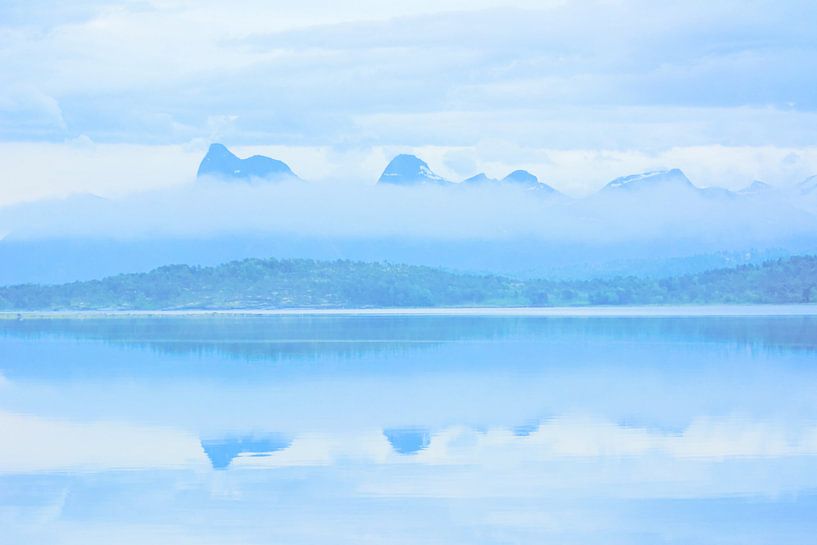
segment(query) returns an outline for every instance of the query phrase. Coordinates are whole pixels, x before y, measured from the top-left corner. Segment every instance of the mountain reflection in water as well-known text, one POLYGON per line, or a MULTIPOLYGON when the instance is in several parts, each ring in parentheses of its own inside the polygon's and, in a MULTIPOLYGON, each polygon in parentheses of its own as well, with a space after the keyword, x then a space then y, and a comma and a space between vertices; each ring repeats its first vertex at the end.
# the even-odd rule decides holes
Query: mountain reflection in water
POLYGON ((3 526, 0 543, 303 543, 358 543, 365 535, 379 543, 431 542, 460 543, 812 543, 817 526, 817 320, 814 316, 625 318, 593 317, 265 316, 10 320, 0 321, 0 515, 3 526))

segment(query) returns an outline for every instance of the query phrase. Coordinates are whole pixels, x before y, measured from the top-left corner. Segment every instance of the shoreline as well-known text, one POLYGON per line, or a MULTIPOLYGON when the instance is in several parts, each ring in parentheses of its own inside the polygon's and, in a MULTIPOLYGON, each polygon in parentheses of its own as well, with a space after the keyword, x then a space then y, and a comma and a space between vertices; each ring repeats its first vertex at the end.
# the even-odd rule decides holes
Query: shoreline
POLYGON ((286 309, 249 309, 125 310, 12 311, 0 311, 0 320, 68 318, 193 317, 327 316, 375 316, 510 317, 736 317, 817 316, 817 304, 747 304, 747 305, 629 306, 547 307, 439 307, 417 308, 344 308, 328 309, 322 308, 286 309))

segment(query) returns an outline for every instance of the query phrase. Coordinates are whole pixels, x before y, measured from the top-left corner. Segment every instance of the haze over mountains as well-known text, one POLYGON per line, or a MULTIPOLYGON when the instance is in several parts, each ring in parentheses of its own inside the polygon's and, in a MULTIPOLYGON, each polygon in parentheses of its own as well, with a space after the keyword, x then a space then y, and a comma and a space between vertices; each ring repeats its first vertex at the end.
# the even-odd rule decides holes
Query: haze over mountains
POLYGON ((677 168, 624 176, 608 182, 600 191, 583 198, 569 198, 524 169, 497 179, 479 173, 457 183, 442 178, 421 158, 403 153, 388 163, 380 177, 366 185, 358 183, 317 183, 299 178, 286 163, 262 155, 241 159, 220 144, 213 144, 199 165, 197 182, 170 189, 146 191, 115 200, 83 195, 0 208, 0 284, 31 282, 63 282, 145 270, 168 264, 210 265, 250 257, 381 260, 462 270, 526 276, 575 278, 616 274, 680 274, 817 250, 817 177, 810 178, 795 188, 779 189, 754 180, 742 191, 698 187, 677 168))
MULTIPOLYGON (((384 184, 410 186, 423 185, 446 186, 458 185, 434 173, 425 161, 413 155, 401 154, 391 160, 378 180, 377 184, 384 184)), ((536 176, 524 170, 515 170, 500 180, 490 178, 483 172, 461 181, 461 187, 489 186, 512 186, 555 194, 556 190, 546 184, 540 182, 536 176)))
MULTIPOLYGON (((202 161, 197 172, 197 178, 201 179, 214 178, 223 180, 258 181, 284 181, 298 178, 287 164, 279 160, 259 155, 241 159, 228 150, 223 144, 213 143, 202 161)), ((385 185, 408 186, 424 185, 445 186, 456 185, 450 181, 434 173, 426 162, 416 156, 408 154, 398 154, 388 164, 376 183, 385 185)), ((555 189, 546 184, 540 182, 536 176, 524 170, 515 170, 502 179, 489 178, 483 172, 462 181, 463 187, 470 187, 480 185, 493 185, 514 186, 540 190, 549 193, 557 193, 555 189)))
MULTIPOLYGON (((501 179, 492 178, 481 172, 457 182, 449 180, 435 173, 424 160, 412 154, 399 154, 388 163, 377 181, 379 185, 403 186, 474 187, 513 187, 539 191, 545 194, 563 195, 550 185, 539 180, 534 174, 522 169, 514 170, 501 179)), ((706 197, 722 197, 745 196, 779 191, 763 181, 754 180, 741 190, 733 191, 718 187, 696 187, 679 168, 671 168, 621 176, 603 186, 599 193, 626 192, 660 192, 666 194, 677 192, 694 192, 706 197)), ((228 150, 223 144, 213 143, 201 162, 196 175, 200 179, 275 181, 301 180, 287 164, 279 160, 260 155, 241 159, 228 150)), ((801 182, 793 192, 803 195, 817 194, 817 174, 801 182)))

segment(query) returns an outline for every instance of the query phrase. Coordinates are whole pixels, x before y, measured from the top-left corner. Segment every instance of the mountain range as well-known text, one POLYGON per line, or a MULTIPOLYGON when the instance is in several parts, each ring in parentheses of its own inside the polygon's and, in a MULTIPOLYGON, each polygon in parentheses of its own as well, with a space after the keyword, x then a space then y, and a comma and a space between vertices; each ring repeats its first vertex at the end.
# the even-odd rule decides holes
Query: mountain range
POLYGON ((464 180, 459 184, 447 180, 433 172, 425 161, 413 155, 405 154, 400 154, 390 161, 378 180, 377 184, 409 186, 422 185, 471 187, 482 186, 513 186, 530 190, 535 190, 550 194, 558 193, 555 189, 548 185, 539 181, 536 176, 524 170, 515 170, 502 179, 489 178, 485 173, 480 173, 464 180))
POLYGON ((89 279, 129 271, 145 271, 166 263, 182 262, 200 266, 249 257, 384 260, 466 271, 569 278, 618 274, 656 276, 696 272, 711 267, 817 252, 817 176, 790 188, 777 188, 756 180, 740 191, 698 187, 679 169, 644 172, 611 180, 602 190, 583 198, 566 197, 525 170, 516 170, 498 180, 483 173, 453 182, 435 174, 424 160, 409 154, 399 155, 387 165, 377 184, 309 184, 284 163, 262 155, 241 159, 221 144, 212 144, 199 168, 200 183, 143 192, 111 200, 87 194, 0 207, 0 284, 31 282, 53 283, 89 279))
MULTIPOLYGON (((515 170, 501 179, 491 178, 482 172, 456 183, 434 173, 427 163, 415 155, 399 154, 389 162, 377 181, 378 185, 401 186, 472 187, 511 187, 534 191, 538 194, 550 196, 562 196, 563 194, 550 185, 541 181, 533 174, 525 170, 515 170)), ((622 176, 607 183, 598 193, 604 194, 671 193, 684 192, 710 198, 750 197, 769 194, 776 189, 764 182, 756 180, 737 192, 718 187, 699 187, 694 185, 680 169, 672 168, 622 176)), ((223 144, 213 143, 198 167, 197 178, 202 179, 210 178, 225 181, 268 181, 301 180, 285 162, 258 154, 242 160, 231 152, 223 144)), ((808 178, 797 185, 795 192, 801 195, 817 194, 817 175, 808 178)))

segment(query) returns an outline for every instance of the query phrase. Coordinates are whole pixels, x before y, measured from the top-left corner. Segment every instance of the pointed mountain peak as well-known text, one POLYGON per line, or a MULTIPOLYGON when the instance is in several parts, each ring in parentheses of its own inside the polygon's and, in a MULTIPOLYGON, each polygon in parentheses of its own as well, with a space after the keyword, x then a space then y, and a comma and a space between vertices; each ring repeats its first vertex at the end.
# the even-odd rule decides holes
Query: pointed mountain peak
POLYGON ((423 185, 427 184, 440 185, 447 185, 449 182, 432 172, 427 163, 413 155, 405 154, 400 154, 393 158, 389 163, 378 180, 378 184, 406 185, 423 185))
POLYGON ((220 143, 211 143, 208 149, 207 156, 214 157, 237 157, 230 152, 226 146, 220 143))
POLYGON ((275 179, 299 179, 284 162, 264 156, 257 155, 244 159, 240 159, 221 143, 212 143, 209 148, 207 153, 200 164, 197 174, 197 178, 210 177, 226 180, 275 179))

